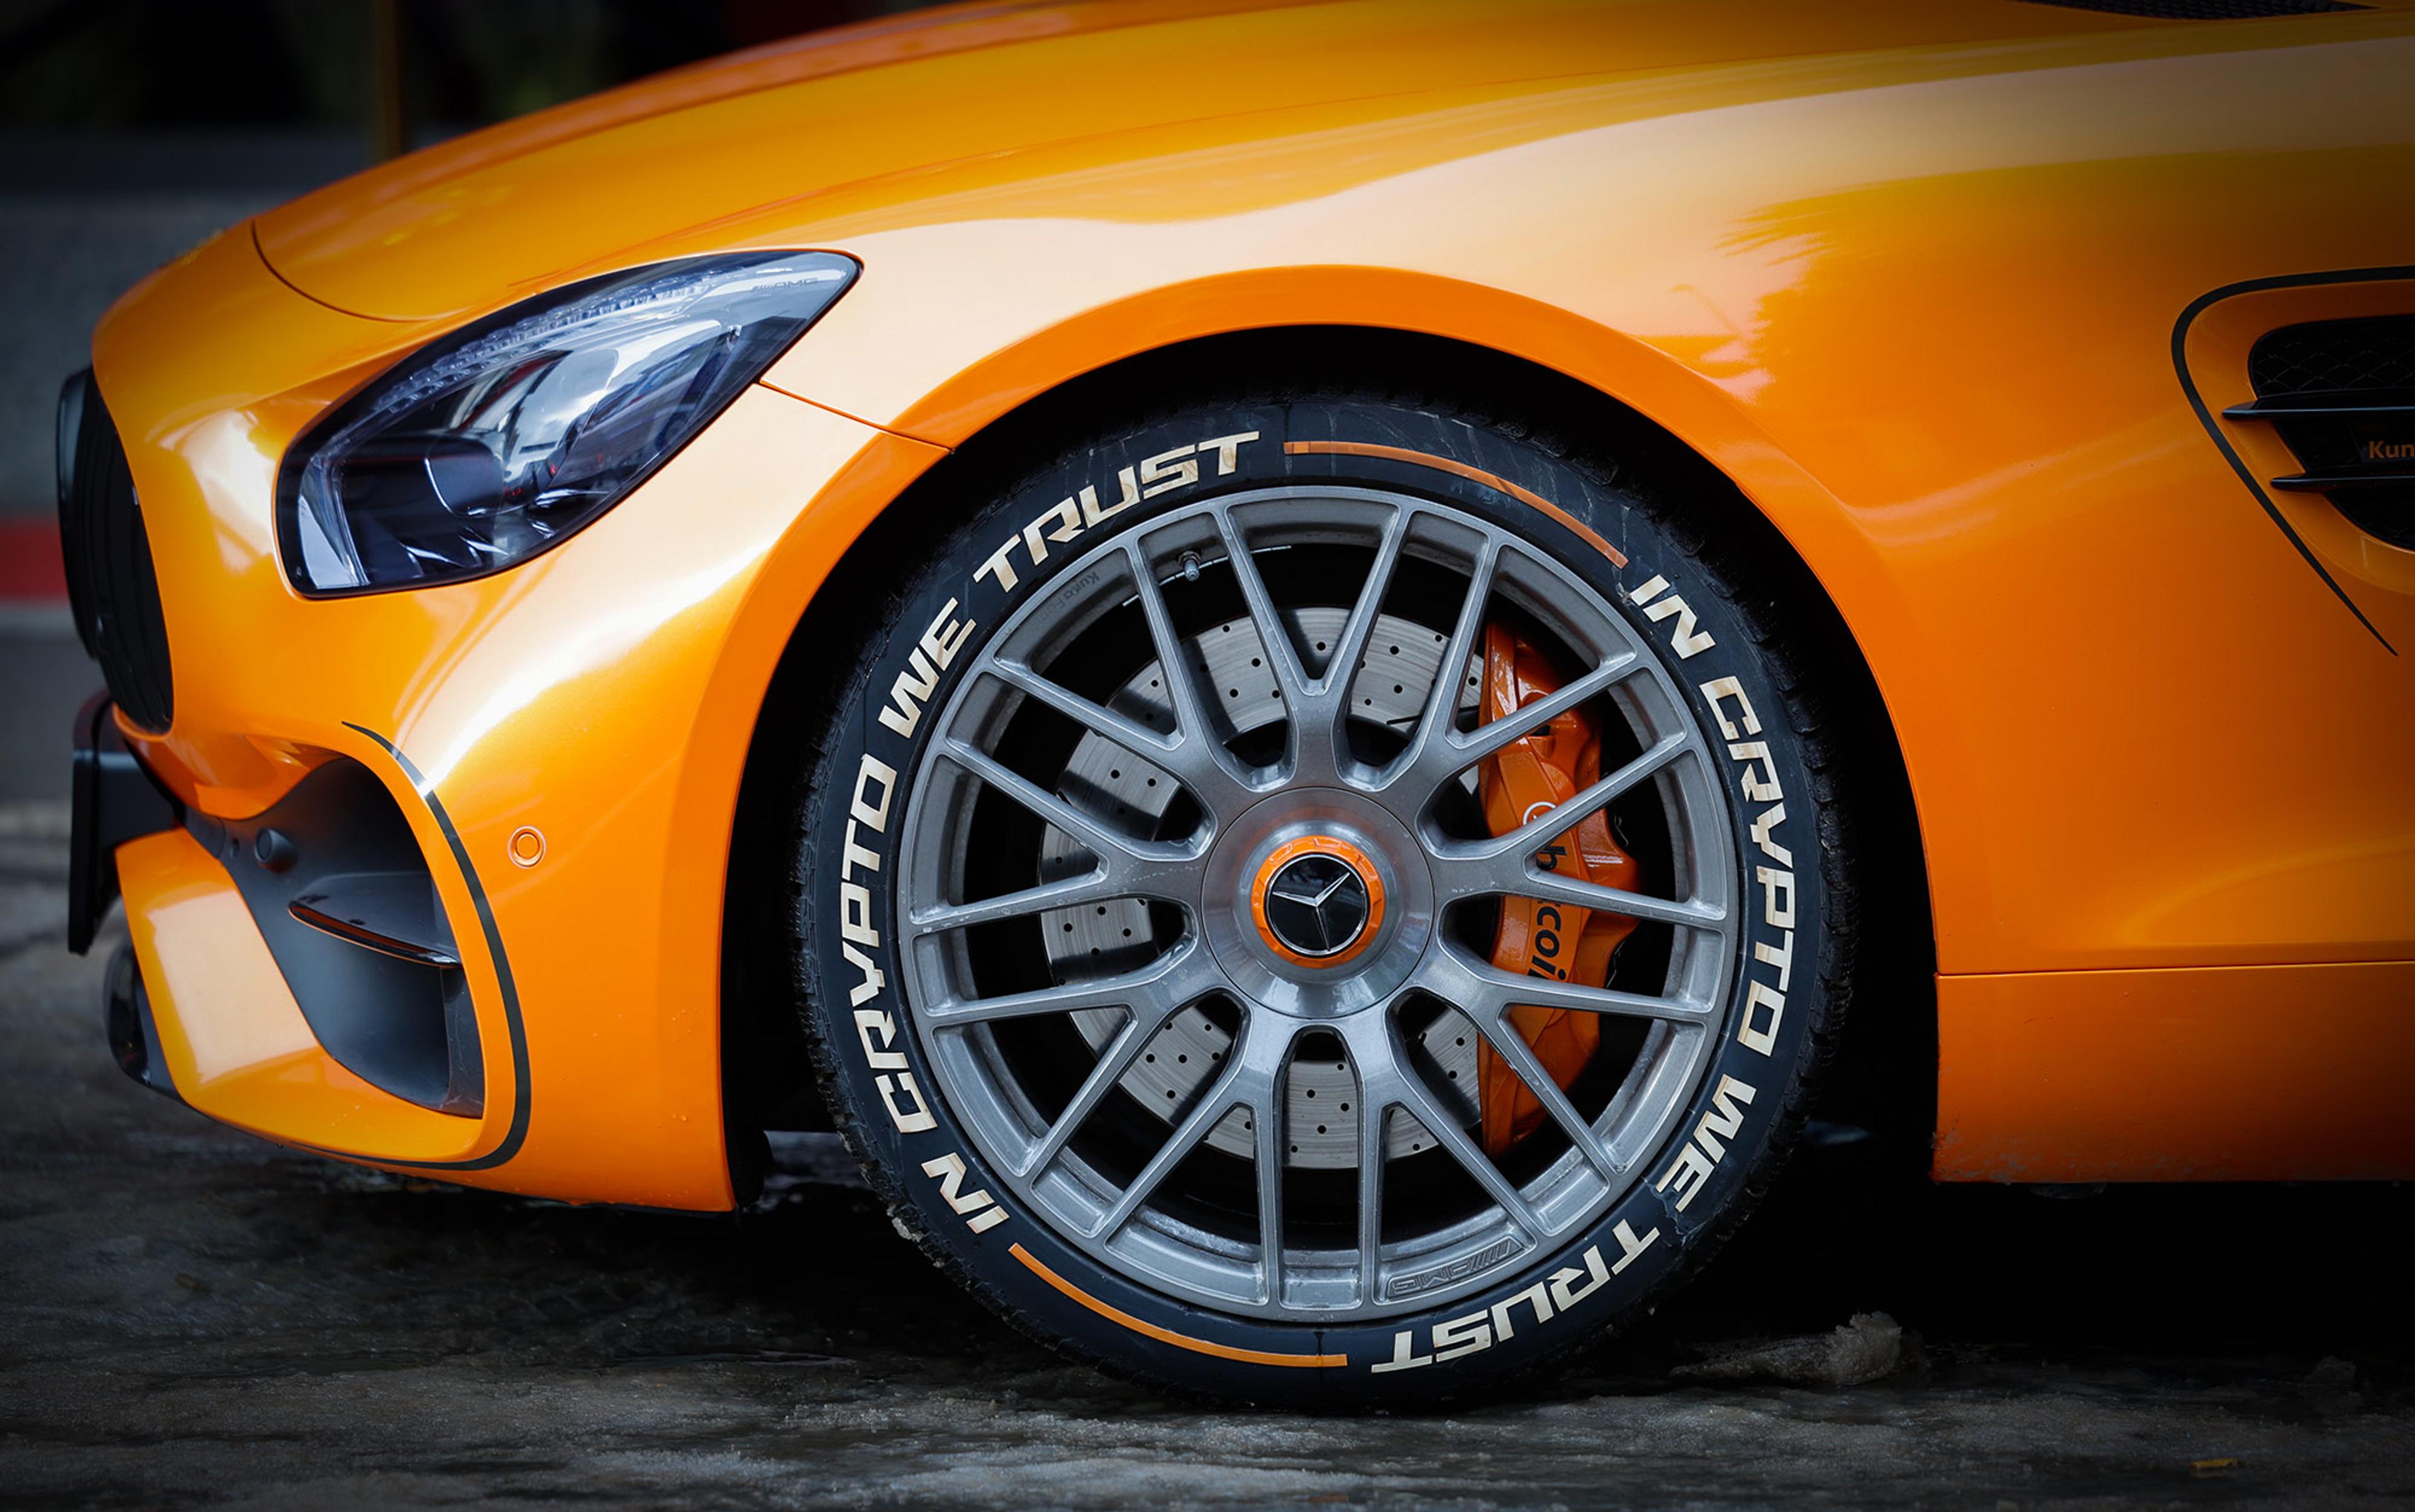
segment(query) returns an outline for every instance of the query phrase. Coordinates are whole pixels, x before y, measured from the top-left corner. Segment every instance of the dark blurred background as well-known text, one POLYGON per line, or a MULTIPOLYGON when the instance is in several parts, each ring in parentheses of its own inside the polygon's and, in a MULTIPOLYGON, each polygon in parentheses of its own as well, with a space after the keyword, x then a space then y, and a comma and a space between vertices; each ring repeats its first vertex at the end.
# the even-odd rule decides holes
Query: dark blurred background
POLYGON ((65 799, 67 720, 99 677, 74 648, 55 548, 53 417, 61 380, 86 363, 91 326, 121 291, 217 230, 391 155, 667 68, 848 22, 915 8, 927 0, 0 0, 0 803, 65 799))

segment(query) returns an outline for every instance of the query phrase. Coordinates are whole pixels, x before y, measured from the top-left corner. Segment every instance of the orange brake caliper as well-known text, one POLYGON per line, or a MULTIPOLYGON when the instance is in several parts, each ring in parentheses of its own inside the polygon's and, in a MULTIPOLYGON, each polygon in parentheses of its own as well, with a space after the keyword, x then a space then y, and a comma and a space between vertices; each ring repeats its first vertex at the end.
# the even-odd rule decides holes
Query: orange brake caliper
MULTIPOLYGON (((1505 834, 1592 785, 1601 773, 1598 734, 1589 711, 1568 711, 1480 764, 1478 777, 1485 819, 1492 834, 1505 834)), ((1615 948, 1636 928, 1634 920, 1573 905, 1504 897, 1492 956, 1494 966, 1507 971, 1597 986, 1605 982, 1615 948)), ((1480 719, 1488 723, 1556 691, 1563 680, 1538 650, 1502 626, 1486 628, 1480 719)), ((1533 1048, 1544 1070, 1563 1090, 1572 1085, 1599 1044, 1599 1019, 1592 1012, 1519 1005, 1508 1010, 1508 1024, 1533 1048)), ((1517 1073, 1489 1043, 1479 1045, 1479 1102, 1485 1149, 1497 1155, 1529 1135, 1546 1116, 1541 1103, 1517 1073)), ((1538 865, 1601 885, 1633 887, 1637 864, 1613 840, 1605 816, 1597 812, 1536 853, 1538 865)))

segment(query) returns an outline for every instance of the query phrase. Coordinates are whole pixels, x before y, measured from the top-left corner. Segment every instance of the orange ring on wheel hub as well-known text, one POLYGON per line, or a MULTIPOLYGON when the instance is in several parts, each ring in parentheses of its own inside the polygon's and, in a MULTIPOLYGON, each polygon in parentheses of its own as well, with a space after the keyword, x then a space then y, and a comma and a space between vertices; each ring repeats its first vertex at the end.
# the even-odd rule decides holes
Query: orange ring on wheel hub
POLYGON ((1314 834, 1292 839, 1274 848, 1261 862, 1250 885, 1250 909, 1263 945, 1279 958, 1299 966, 1323 969, 1344 966, 1363 953, 1378 937, 1385 917, 1385 891, 1380 873, 1363 848, 1333 835, 1314 834), (1331 938, 1355 912, 1357 924, 1328 949, 1315 948, 1324 942, 1299 937, 1310 928, 1328 931, 1331 938), (1270 916, 1270 901, 1274 903, 1293 938, 1270 916), (1278 881, 1285 882, 1286 892, 1276 898, 1278 881), (1340 862, 1338 874, 1328 862, 1340 862))

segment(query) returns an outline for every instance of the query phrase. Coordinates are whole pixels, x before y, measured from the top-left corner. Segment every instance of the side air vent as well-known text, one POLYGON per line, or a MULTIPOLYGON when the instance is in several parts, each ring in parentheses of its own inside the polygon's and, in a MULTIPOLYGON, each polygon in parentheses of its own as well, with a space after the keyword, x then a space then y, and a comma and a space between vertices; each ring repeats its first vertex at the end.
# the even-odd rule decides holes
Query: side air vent
POLYGON ((2232 421, 2270 423, 2302 465, 2301 471, 2270 479, 2274 489, 2322 494, 2359 529, 2394 546, 2415 550, 2415 314, 2311 322, 2276 329, 2258 339, 2249 353, 2249 379, 2257 399, 2225 411, 2232 421))
POLYGON ((2371 9, 2369 5, 2350 3, 2347 0, 2029 0, 2030 3, 2162 20, 2242 20, 2371 9))
POLYGON ((334 1059, 373 1085, 436 1111, 473 1117, 484 1109, 484 1072, 476 1023, 455 942, 424 855, 394 798, 366 767, 339 757, 316 769, 276 805, 251 820, 219 821, 190 815, 187 828, 227 867, 316 1039, 334 1059))

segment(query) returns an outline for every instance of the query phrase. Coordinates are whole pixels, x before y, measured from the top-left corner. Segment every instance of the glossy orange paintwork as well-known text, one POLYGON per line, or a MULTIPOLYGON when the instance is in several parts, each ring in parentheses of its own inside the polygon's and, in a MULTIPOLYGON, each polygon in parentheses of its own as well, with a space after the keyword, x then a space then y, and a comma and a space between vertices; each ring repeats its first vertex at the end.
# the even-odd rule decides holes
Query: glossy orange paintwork
POLYGON ((688 450, 566 549, 499 576, 427 591, 312 602, 291 593, 277 564, 265 502, 283 445, 325 398, 309 371, 352 373, 396 351, 395 328, 330 314, 273 280, 242 238, 221 238, 135 293, 100 334, 97 369, 134 457, 174 644, 179 714, 168 740, 133 742, 200 809, 229 817, 259 812, 329 752, 354 757, 387 780, 430 857, 458 941, 475 957, 481 934, 463 877, 410 780, 355 724, 391 740, 425 776, 458 828, 504 939, 526 1044, 516 1055, 493 965, 472 977, 492 1103, 477 1121, 426 1112, 356 1083, 321 1055, 291 1059, 292 1000, 253 935, 248 972, 223 972, 211 928, 173 919, 244 920, 222 869, 179 835, 128 845, 118 859, 131 912, 155 896, 200 899, 136 932, 164 1036, 260 1047, 258 1065, 227 1063, 179 1090, 201 1111, 273 1137, 381 1163, 488 1158, 511 1136, 513 1072, 525 1066, 530 1090, 526 1137, 501 1164, 438 1175, 568 1198, 712 1208, 730 1200, 720 1115, 718 936, 727 846, 744 741, 788 633, 739 612, 753 595, 802 599, 861 527, 938 452, 765 389, 751 390, 688 450), (185 338, 175 322, 214 316, 248 333, 241 341, 185 338), (545 836, 545 858, 532 868, 510 862, 510 836, 526 826, 545 836), (356 1100, 341 1118, 331 1114, 338 1087, 356 1100), (140 330, 139 359, 118 342, 140 330))
POLYGON ((2314 1173, 2332 1178, 2400 1180, 2407 1175, 2404 1076, 2407 1015, 2415 997, 2415 964, 2344 963, 2312 966, 2052 973, 2044 979, 1987 975, 1942 979, 1940 1010, 1957 1029, 1941 1055, 1941 1114, 1935 1169, 1945 1179, 2047 1182, 2293 1179, 2314 1173), (2152 1070, 2142 1075, 2141 1059, 2092 1054, 2108 1023, 2152 1045, 2152 1070))
MULTIPOLYGON (((2215 448, 2183 394, 2173 331, 2192 301, 2240 280, 2415 262, 2415 16, 2404 6, 2272 21, 2178 24, 2006 1, 1201 4, 968 6, 688 70, 433 149, 272 212, 145 282, 102 325, 96 369, 130 447, 176 654, 177 726, 146 753, 205 812, 256 813, 331 751, 383 774, 423 831, 429 806, 349 721, 394 740, 455 821, 492 906, 521 1010, 531 1096, 510 1157, 457 1178, 566 1197, 705 1207, 727 1204, 717 1066, 721 897, 736 786, 772 667, 818 587, 863 527, 932 461, 1034 396, 1125 356, 1211 333, 1295 324, 1372 324, 1458 338, 1555 367, 1646 413, 1723 471, 1782 531, 1843 614, 1883 695, 1919 808, 1941 969, 1944 1175, 2227 1173, 2243 1160, 2202 1108, 2223 1088, 2274 1174, 2415 1175, 2409 1116, 2325 1108, 2309 1085, 2415 1050, 2415 555, 2378 545, 2310 498, 2281 505, 2370 629, 2311 571, 2215 448), (863 262, 860 282, 728 414, 628 500, 561 548, 491 579, 413 592, 305 603, 275 563, 270 489, 283 446, 334 398, 428 337, 568 277, 694 251, 760 247, 830 247, 863 262), (547 837, 536 867, 509 864, 506 837, 528 825, 547 837), (2165 1075, 2177 1034, 2189 1044, 2190 1085, 2165 1075), (2053 1067, 2087 1055, 2093 1093, 2053 1067)), ((184 985, 177 921, 212 907, 203 860, 147 841, 120 856, 129 898, 187 899, 139 930, 188 1042, 278 1044, 290 997, 184 985)), ((2189 325, 2182 356, 2213 411, 2244 396, 2243 344, 2273 323, 2415 305, 2405 270, 2388 279, 2223 299, 2189 325)), ((330 1123, 282 1089, 264 1047, 257 1073, 205 1076, 195 1104, 248 1129, 389 1164, 427 1146, 371 1110, 330 1123)), ((492 966, 477 998, 492 1085, 510 1057, 492 966)), ((518 1113, 500 1099, 461 1148, 493 1154, 518 1113)), ((435 847, 457 938, 477 933, 435 847)), ((2266 437, 2237 435, 2257 468, 2287 471, 2266 437)))

